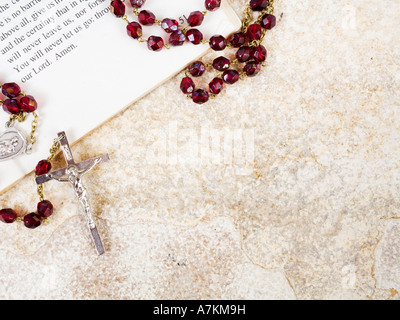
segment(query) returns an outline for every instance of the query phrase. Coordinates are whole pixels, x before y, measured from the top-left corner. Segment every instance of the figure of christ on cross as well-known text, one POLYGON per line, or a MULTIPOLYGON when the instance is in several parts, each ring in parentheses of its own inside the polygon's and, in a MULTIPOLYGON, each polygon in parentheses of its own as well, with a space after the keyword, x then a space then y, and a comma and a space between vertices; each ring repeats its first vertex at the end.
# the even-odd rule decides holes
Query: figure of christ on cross
POLYGON ((91 159, 79 163, 75 163, 68 141, 64 132, 58 133, 58 139, 67 163, 67 167, 47 174, 36 177, 36 183, 39 185, 51 180, 54 180, 62 182, 71 182, 77 197, 82 206, 84 215, 88 224, 98 255, 102 255, 105 251, 94 221, 90 205, 87 191, 83 184, 82 179, 83 176, 99 163, 108 161, 109 157, 107 154, 91 159))

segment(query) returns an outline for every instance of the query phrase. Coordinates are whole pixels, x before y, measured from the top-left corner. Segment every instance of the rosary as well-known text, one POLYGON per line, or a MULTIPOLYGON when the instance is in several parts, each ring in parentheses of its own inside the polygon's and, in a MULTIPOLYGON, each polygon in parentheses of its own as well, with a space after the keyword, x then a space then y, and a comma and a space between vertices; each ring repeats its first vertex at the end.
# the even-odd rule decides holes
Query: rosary
MULTIPOLYGON (((39 198, 35 212, 29 213, 21 217, 11 208, 0 209, 0 221, 8 224, 16 222, 22 222, 24 226, 30 229, 35 229, 43 223, 47 223, 54 210, 53 204, 48 200, 46 200, 43 191, 43 184, 48 181, 53 180, 71 183, 78 199, 82 206, 84 217, 85 217, 98 255, 102 255, 105 251, 91 212, 87 191, 82 182, 82 177, 94 167, 101 162, 105 162, 109 160, 108 154, 104 155, 78 163, 73 160, 72 153, 65 132, 60 132, 54 142, 50 150, 50 156, 46 159, 39 161, 35 169, 37 187, 37 191, 39 198), (51 162, 61 147, 62 150, 68 167, 51 172, 52 167, 51 162)), ((16 83, 6 83, 1 86, 1 92, 7 99, 0 101, 4 111, 10 115, 10 119, 6 124, 6 131, 0 135, 0 160, 6 160, 14 158, 24 152, 29 153, 32 149, 33 145, 36 141, 34 134, 36 132, 38 121, 38 117, 35 112, 37 109, 37 102, 33 97, 25 94, 16 83), (21 122, 25 121, 27 112, 35 115, 29 140, 25 138, 22 132, 13 127, 16 120, 21 122)))
POLYGON ((208 13, 219 9, 223 0, 205 0, 205 11, 193 11, 188 17, 186 26, 171 18, 157 19, 153 13, 147 10, 140 10, 145 4, 146 0, 130 0, 133 14, 137 17, 138 22, 134 21, 129 21, 126 15, 126 6, 122 0, 113 0, 110 7, 115 16, 127 22, 127 35, 140 42, 146 43, 149 50, 158 52, 164 48, 168 49, 181 46, 186 42, 196 45, 208 43, 211 49, 215 51, 223 51, 227 48, 236 50, 235 54, 230 57, 220 56, 210 63, 204 63, 200 61, 196 61, 189 65, 181 82, 180 89, 189 99, 198 104, 206 103, 210 98, 214 99, 223 89, 225 85, 232 85, 238 81, 257 75, 261 69, 267 57, 267 50, 262 44, 267 30, 272 29, 276 24, 276 18, 274 14, 274 0, 251 0, 245 9, 241 29, 227 38, 221 35, 214 35, 208 40, 204 39, 203 34, 196 27, 200 26, 208 13), (151 35, 147 39, 143 38, 143 26, 159 25, 169 36, 167 44, 162 37, 151 35), (192 78, 198 78, 204 75, 207 69, 216 71, 216 75, 208 85, 208 90, 197 88, 192 78), (253 22, 253 12, 259 12, 258 16, 253 22))
MULTIPOLYGON (((157 19, 153 13, 147 10, 141 10, 147 0, 130 0, 133 14, 137 17, 138 21, 129 21, 125 13, 126 9, 124 2, 120 0, 113 0, 110 7, 112 12, 127 23, 127 35, 141 43, 147 43, 148 50, 155 51, 181 46, 188 42, 194 45, 207 44, 215 51, 223 51, 227 49, 233 49, 237 52, 231 57, 219 56, 210 63, 196 61, 190 64, 185 71, 185 76, 181 82, 180 89, 189 99, 198 104, 202 104, 215 97, 221 92, 226 84, 230 85, 259 73, 267 57, 267 50, 262 44, 267 30, 272 29, 276 24, 276 19, 274 15, 274 0, 251 0, 245 9, 241 29, 227 38, 221 35, 214 35, 208 40, 204 39, 202 32, 198 30, 207 14, 220 8, 222 0, 205 0, 205 10, 191 12, 187 19, 187 26, 171 18, 157 19), (143 36, 143 26, 157 25, 170 36, 167 43, 160 36, 149 36, 146 40, 143 36), (198 88, 192 78, 199 78, 208 70, 217 72, 206 90, 198 88), (254 21, 254 12, 259 14, 254 21)), ((50 149, 50 154, 48 158, 40 161, 35 168, 35 179, 39 201, 36 207, 36 211, 22 215, 10 208, 0 210, 0 221, 7 224, 19 222, 29 229, 36 229, 42 224, 48 223, 54 209, 53 205, 50 201, 46 200, 43 192, 45 183, 51 180, 66 182, 71 184, 79 201, 98 256, 104 254, 105 250, 95 223, 89 201, 88 193, 82 182, 83 176, 98 164, 109 161, 109 156, 105 154, 79 163, 75 162, 65 132, 59 132, 50 149), (52 170, 52 161, 61 148, 68 166, 58 170, 52 170)), ((5 112, 11 116, 5 125, 6 129, 0 136, 0 161, 9 160, 24 153, 28 154, 32 152, 32 148, 36 141, 35 135, 38 125, 37 102, 32 96, 26 95, 16 83, 5 83, 0 86, 1 91, 0 104, 5 112), (30 113, 33 117, 30 134, 28 138, 15 126, 16 122, 25 122, 30 113)))

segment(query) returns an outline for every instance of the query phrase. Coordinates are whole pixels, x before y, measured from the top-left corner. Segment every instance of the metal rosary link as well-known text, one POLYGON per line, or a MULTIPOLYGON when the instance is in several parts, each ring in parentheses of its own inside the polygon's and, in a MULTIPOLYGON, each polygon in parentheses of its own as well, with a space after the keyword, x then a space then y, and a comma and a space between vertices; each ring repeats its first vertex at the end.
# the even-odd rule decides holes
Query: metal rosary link
POLYGON ((21 112, 17 114, 12 114, 9 119, 9 123, 12 124, 16 121, 20 122, 24 122, 26 119, 26 114, 25 112, 21 112))
POLYGON ((59 138, 55 138, 53 144, 50 149, 50 155, 47 159, 48 161, 52 161, 60 148, 60 140, 59 138))
POLYGON ((250 6, 248 4, 245 8, 244 13, 244 17, 242 21, 242 25, 241 30, 244 34, 245 33, 247 32, 247 29, 251 22, 253 17, 253 12, 250 6))
POLYGON ((33 112, 32 114, 34 118, 31 124, 31 130, 30 135, 28 140, 27 151, 26 151, 28 154, 31 153, 33 145, 37 142, 37 140, 35 134, 38 127, 38 116, 36 112, 33 112))
POLYGON ((275 0, 270 0, 266 9, 265 8, 266 12, 266 13, 270 14, 274 14, 275 10, 275 0))
MULTIPOLYGON (((33 120, 31 124, 31 129, 30 134, 28 139, 27 137, 27 142, 26 153, 29 154, 31 153, 33 145, 37 142, 37 140, 35 134, 38 127, 38 115, 36 112, 32 112, 33 120)), ((8 123, 7 121, 7 126, 10 127, 17 121, 21 123, 26 121, 27 116, 27 112, 19 112, 21 113, 10 115, 8 123)), ((26 93, 22 93, 23 96, 26 93)))
MULTIPOLYGON (((50 151, 50 155, 47 159, 49 162, 54 159, 55 156, 60 148, 60 142, 59 144, 60 139, 59 138, 55 138, 53 143, 49 151, 50 151)), ((43 201, 45 199, 43 191, 43 184, 39 184, 38 186, 37 184, 37 194, 39 195, 40 201, 43 201)))

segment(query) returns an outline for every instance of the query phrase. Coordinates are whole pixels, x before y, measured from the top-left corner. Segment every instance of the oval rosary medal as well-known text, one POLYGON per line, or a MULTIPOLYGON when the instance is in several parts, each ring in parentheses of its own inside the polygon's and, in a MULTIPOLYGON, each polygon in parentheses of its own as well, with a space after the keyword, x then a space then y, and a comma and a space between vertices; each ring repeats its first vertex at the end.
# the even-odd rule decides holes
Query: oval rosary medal
POLYGON ((12 124, 8 122, 6 125, 6 130, 0 136, 0 161, 8 160, 16 157, 22 153, 27 151, 27 143, 26 138, 23 133, 18 130, 12 126, 12 124))

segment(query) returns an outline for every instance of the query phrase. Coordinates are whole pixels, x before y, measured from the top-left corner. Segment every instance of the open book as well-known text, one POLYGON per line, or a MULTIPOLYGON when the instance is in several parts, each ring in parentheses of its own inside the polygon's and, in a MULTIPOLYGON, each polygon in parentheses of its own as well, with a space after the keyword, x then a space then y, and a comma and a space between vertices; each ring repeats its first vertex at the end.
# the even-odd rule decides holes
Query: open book
MULTIPOLYGON (((0 190, 3 190, 34 169, 38 161, 48 156, 48 150, 59 131, 67 131, 71 143, 77 140, 154 88, 184 68, 187 64, 203 55, 209 48, 207 44, 196 46, 188 43, 183 46, 160 52, 152 52, 148 50, 145 43, 140 43, 126 35, 126 23, 109 12, 110 0, 26 0, 3 2, 0 6, 0 83, 17 82, 25 92, 35 97, 38 102, 39 126, 37 133, 38 143, 34 145, 32 155, 22 155, 17 158, 0 163, 0 190)), ((229 5, 228 0, 224 0, 220 10, 207 13, 203 24, 199 28, 207 39, 216 34, 228 35, 240 28, 240 21, 229 5)), ((183 21, 191 11, 204 10, 204 0, 148 0, 144 8, 151 11, 160 19, 168 17, 183 21)), ((143 38, 155 34, 167 39, 167 35, 158 27, 145 27, 143 38)), ((27 121, 21 124, 15 126, 29 134, 32 117, 28 116, 27 121)), ((137 21, 131 11, 129 1, 126 1, 128 19, 137 21)), ((0 109, 0 125, 8 120, 8 115, 0 109)), ((180 94, 179 88, 171 94, 180 94)), ((0 126, 0 135, 3 130, 0 126)))

